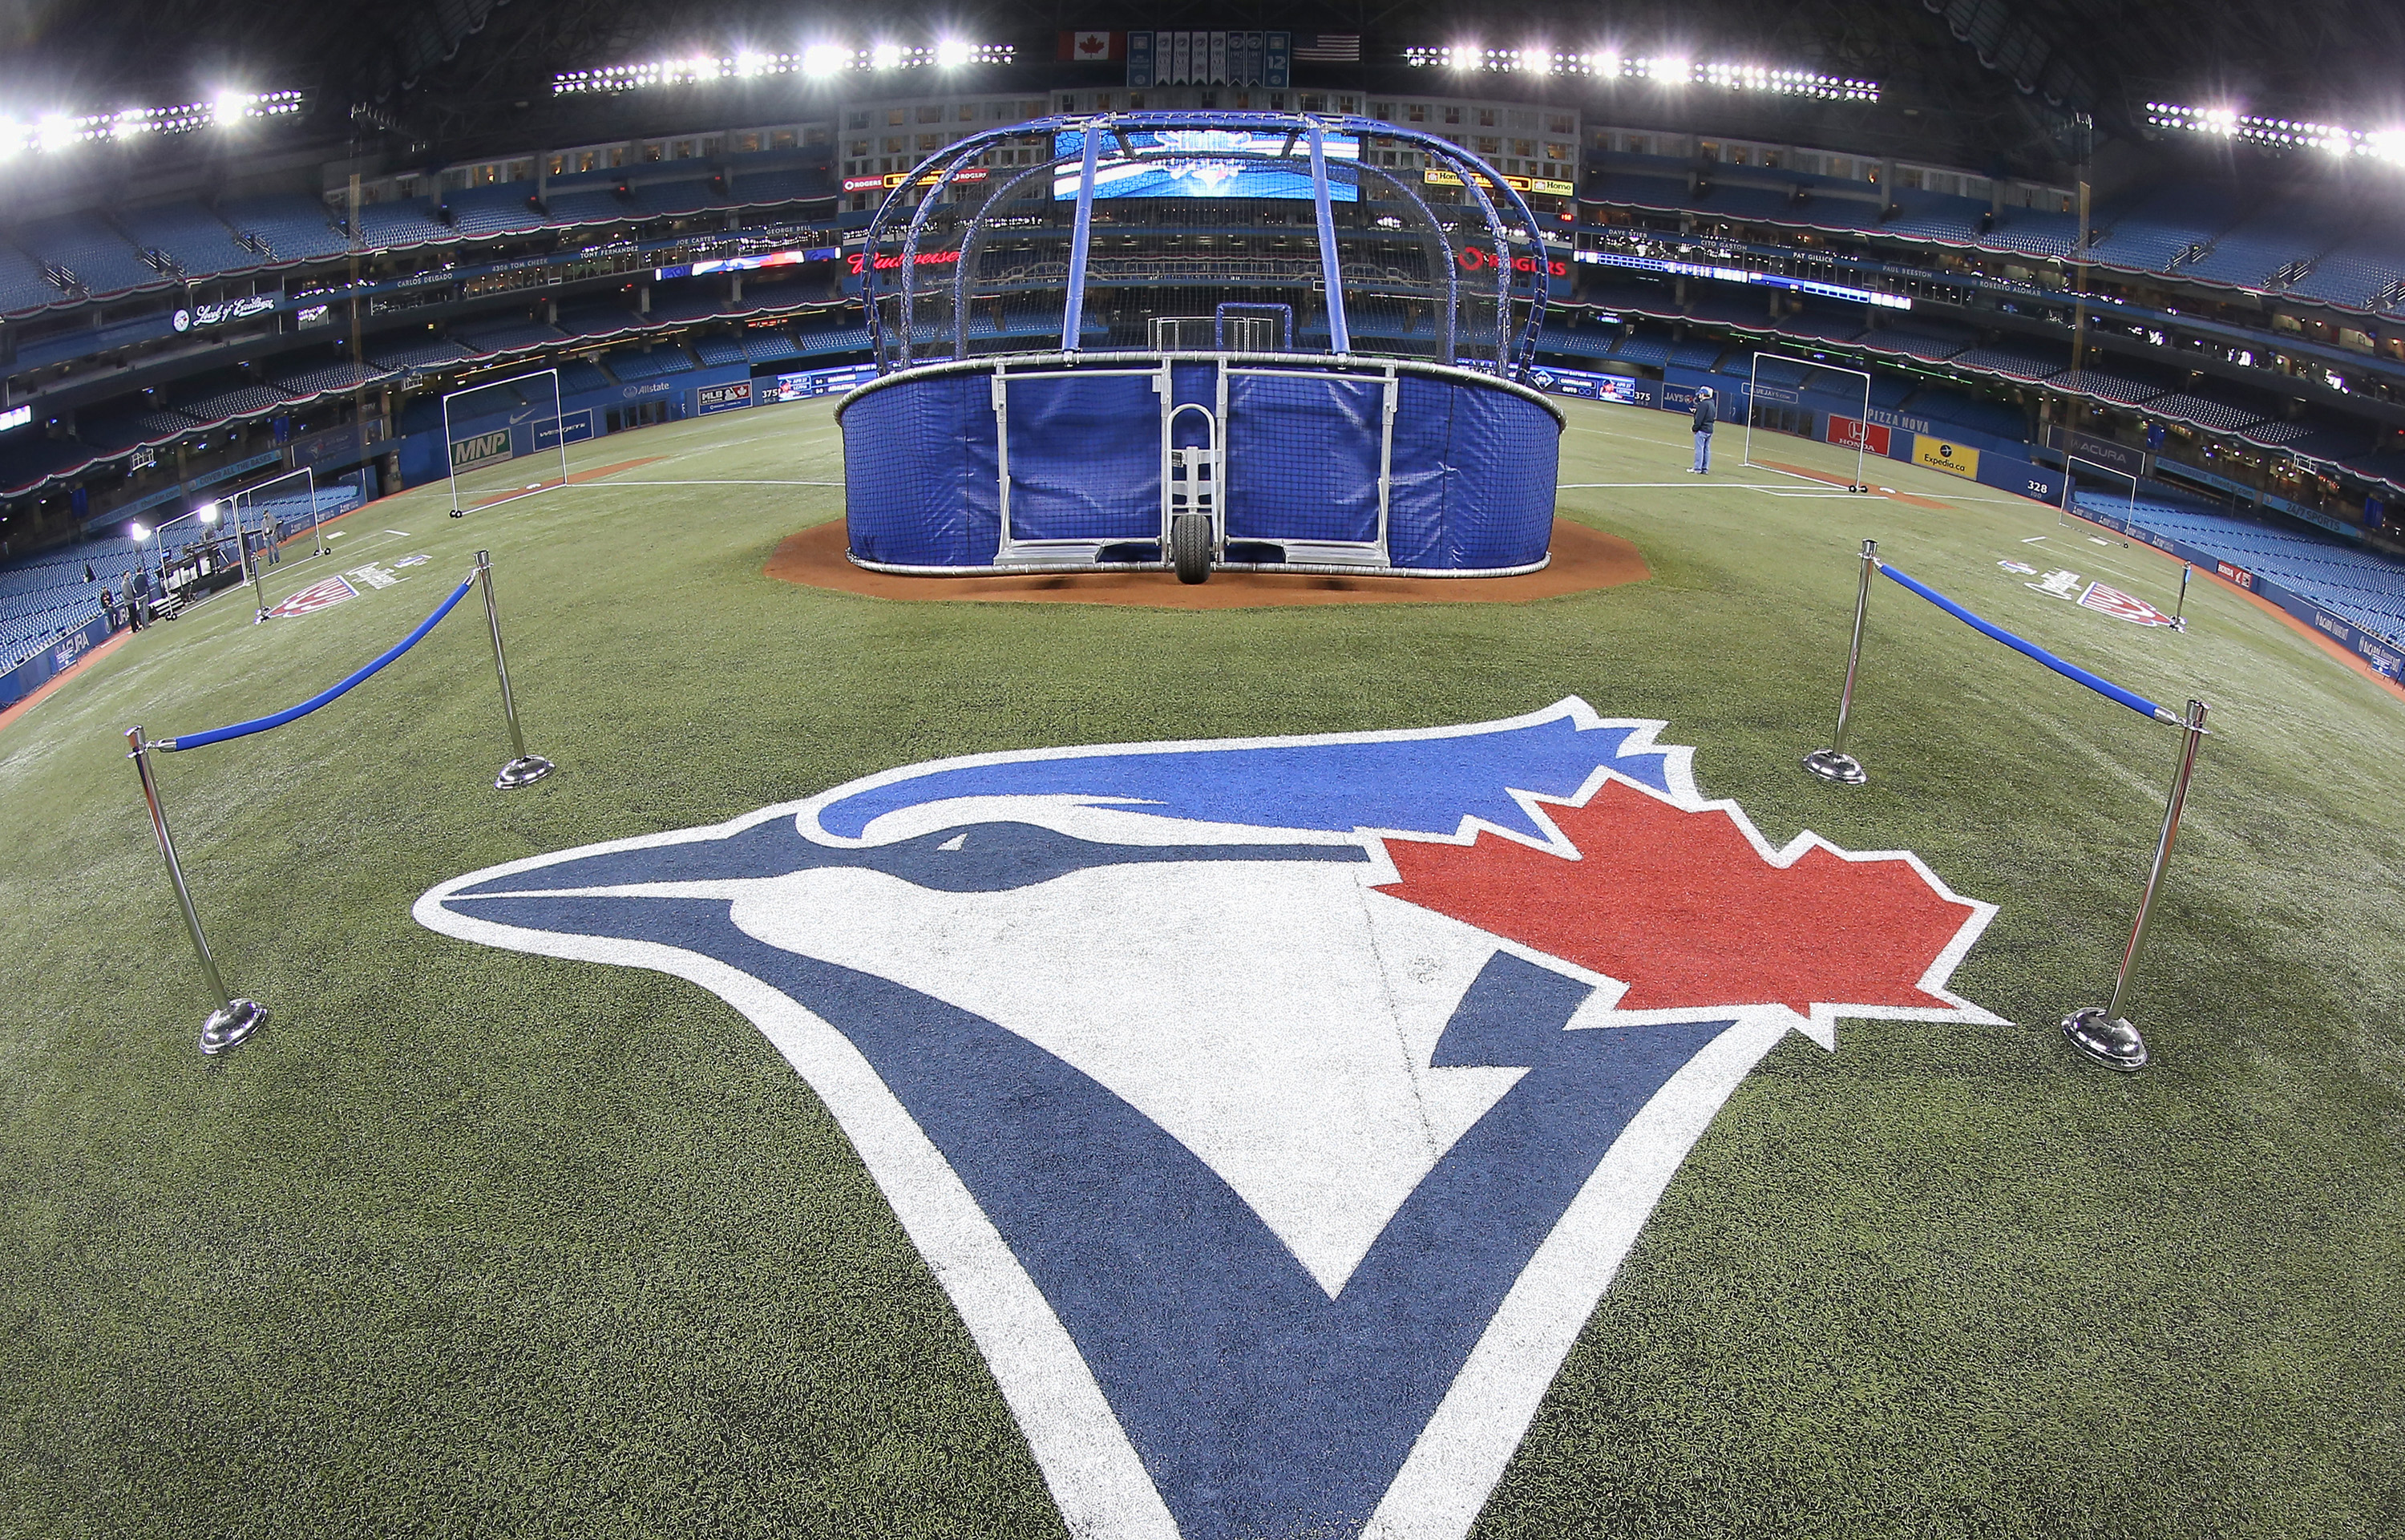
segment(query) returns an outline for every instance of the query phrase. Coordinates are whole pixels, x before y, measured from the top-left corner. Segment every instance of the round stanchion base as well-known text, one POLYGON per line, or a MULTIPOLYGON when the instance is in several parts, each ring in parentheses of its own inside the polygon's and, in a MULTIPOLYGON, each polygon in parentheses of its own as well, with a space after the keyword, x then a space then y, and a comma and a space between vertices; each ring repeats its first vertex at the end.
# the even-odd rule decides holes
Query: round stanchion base
POLYGON ((1857 785, 1866 783, 1867 773, 1855 758, 1834 749, 1821 749, 1807 755, 1802 761, 1803 767, 1825 782, 1837 784, 1857 785))
POLYGON ((2089 1008, 2077 1011, 2065 1018, 2061 1024, 2065 1038, 2085 1055, 2104 1067, 2125 1072, 2136 1072, 2146 1066, 2150 1056, 2140 1032, 2127 1021, 2109 1019, 2102 1008, 2089 1008))
POLYGON ((548 775, 555 768, 551 761, 537 756, 528 756, 510 761, 502 768, 494 784, 497 789, 513 789, 531 784, 548 775))
POLYGON ((202 1026, 199 1036, 199 1050, 205 1055, 217 1055, 240 1045, 268 1021, 270 1012, 263 1004, 246 998, 238 998, 212 1012, 202 1026))
POLYGON ((465 511, 456 508, 449 511, 449 517, 456 519, 460 519, 466 517, 465 511))

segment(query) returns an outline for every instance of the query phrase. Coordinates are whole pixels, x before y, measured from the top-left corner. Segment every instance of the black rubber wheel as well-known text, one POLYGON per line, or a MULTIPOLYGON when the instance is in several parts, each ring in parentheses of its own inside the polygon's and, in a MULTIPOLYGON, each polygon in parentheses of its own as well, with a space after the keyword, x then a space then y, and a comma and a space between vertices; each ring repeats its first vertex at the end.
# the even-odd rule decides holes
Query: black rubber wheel
POLYGON ((1190 585, 1203 584, 1210 576, 1212 555, 1212 520, 1206 514, 1177 515, 1172 521, 1171 552, 1175 572, 1181 583, 1190 585))

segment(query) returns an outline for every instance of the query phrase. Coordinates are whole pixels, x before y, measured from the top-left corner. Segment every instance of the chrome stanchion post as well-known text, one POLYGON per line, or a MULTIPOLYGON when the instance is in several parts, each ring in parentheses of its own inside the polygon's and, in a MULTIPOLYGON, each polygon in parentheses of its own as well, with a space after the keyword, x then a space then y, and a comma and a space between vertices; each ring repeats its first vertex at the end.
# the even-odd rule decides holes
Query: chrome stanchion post
POLYGON ((134 761, 159 847, 204 981, 218 1004, 205 1020, 199 1033, 199 1048, 204 1054, 216 1055, 240 1044, 268 1021, 269 1010, 256 1000, 233 997, 225 987, 207 943, 181 869, 149 761, 149 747, 138 724, 128 731, 129 757, 134 761))
MULTIPOLYGON (((262 623, 269 615, 269 609, 264 599, 263 585, 263 572, 266 552, 264 547, 255 554, 251 552, 247 533, 241 529, 237 512, 236 522, 236 539, 246 556, 246 562, 252 583, 256 603, 254 624, 262 623)), ((262 530, 262 543, 266 534, 262 530)))
POLYGON ((2159 891, 2176 835, 2209 708, 2200 700, 2190 699, 2183 725, 2183 743, 2153 861, 2109 1003, 2106 1007, 2083 1009, 2065 1018, 2061 1025, 2066 1038, 2086 1055, 2110 1067, 2133 1072, 2145 1067, 2150 1055, 2140 1033, 2127 1019, 2126 1007, 2149 926, 2152 909, 2159 891))
POLYGON ((496 789, 511 789, 539 781, 555 768, 549 760, 527 752, 515 710, 507 668, 491 573, 488 551, 476 552, 476 572, 484 598, 503 707, 514 757, 503 767, 495 782, 496 789))
POLYGON ((2184 615, 2185 600, 2193 573, 2193 566, 2184 561, 2182 577, 2173 622, 2173 629, 2185 629, 2184 615))
POLYGON ((1833 784, 1857 785, 1866 783, 1867 774, 1859 762, 1843 751, 1857 679, 1866 615, 1867 596, 1877 563, 1875 540, 1865 539, 1863 544, 1857 599, 1849 657, 1838 713, 1831 746, 1807 755, 1802 761, 1804 768, 1821 779, 1833 784))

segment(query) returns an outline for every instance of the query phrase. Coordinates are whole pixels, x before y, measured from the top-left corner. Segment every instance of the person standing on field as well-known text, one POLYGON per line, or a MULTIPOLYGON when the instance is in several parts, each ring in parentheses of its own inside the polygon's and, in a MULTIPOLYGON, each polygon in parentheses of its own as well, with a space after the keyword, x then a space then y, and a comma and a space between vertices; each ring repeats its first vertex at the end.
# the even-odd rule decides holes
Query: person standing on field
POLYGON ((1691 473, 1705 474, 1709 473, 1711 436, 1717 418, 1714 391, 1708 387, 1699 389, 1695 396, 1693 416, 1693 428, 1695 443, 1695 461, 1691 473))

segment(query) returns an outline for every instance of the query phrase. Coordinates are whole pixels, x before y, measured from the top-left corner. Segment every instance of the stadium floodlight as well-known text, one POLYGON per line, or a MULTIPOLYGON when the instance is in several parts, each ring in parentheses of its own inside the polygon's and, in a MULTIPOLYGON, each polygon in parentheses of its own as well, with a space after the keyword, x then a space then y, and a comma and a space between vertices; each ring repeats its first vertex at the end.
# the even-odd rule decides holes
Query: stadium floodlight
POLYGON ((77 136, 74 120, 63 114, 51 114, 41 119, 35 127, 34 138, 36 147, 46 151, 57 151, 73 143, 77 136))
POLYGON ((904 62, 904 50, 900 45, 890 42, 879 42, 871 48, 871 67, 880 71, 900 68, 904 62))
POLYGON ((935 43, 934 53, 935 62, 939 68, 951 69, 964 67, 973 62, 974 52, 971 44, 957 38, 941 38, 935 43))
POLYGON ((807 46, 802 54, 802 71, 808 77, 823 78, 835 75, 850 62, 851 51, 843 46, 828 43, 807 46))
POLYGON ((230 127, 239 123, 246 115, 252 99, 248 93, 228 89, 218 93, 212 99, 213 120, 220 127, 230 127))

